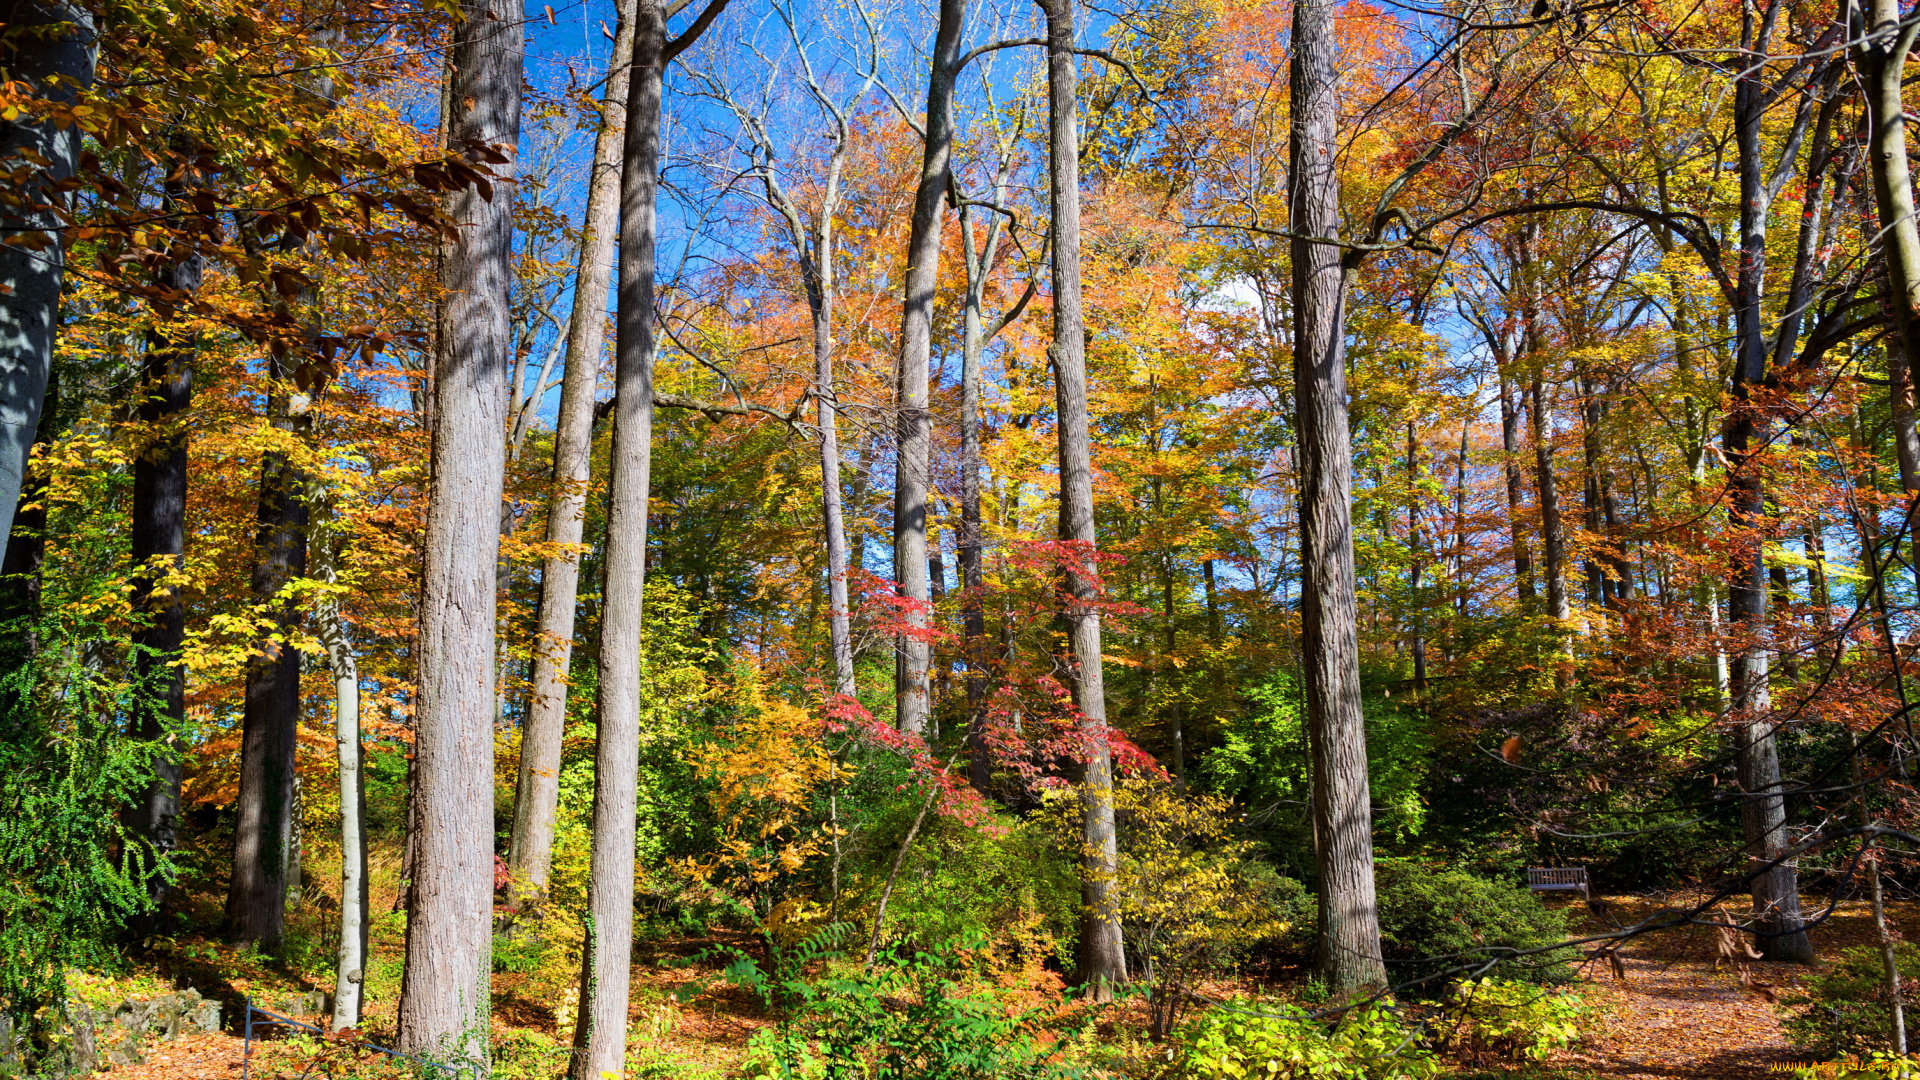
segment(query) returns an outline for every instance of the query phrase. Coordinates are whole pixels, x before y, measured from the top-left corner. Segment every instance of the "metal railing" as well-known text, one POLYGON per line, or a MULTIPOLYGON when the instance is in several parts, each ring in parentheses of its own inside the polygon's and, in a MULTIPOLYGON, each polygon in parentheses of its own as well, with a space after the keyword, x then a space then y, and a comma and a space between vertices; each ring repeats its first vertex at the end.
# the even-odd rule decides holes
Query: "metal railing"
MULTIPOLYGON (((250 1060, 255 1014, 270 1018, 263 1026, 282 1026, 300 1029, 325 1037, 328 1033, 322 1028, 286 1017, 253 1005, 249 995, 244 1000, 242 1080, 250 1080, 250 1060)), ((382 1053, 392 1058, 404 1060, 435 1070, 442 1070, 456 1077, 466 1077, 477 1080, 481 1077, 481 1067, 476 1063, 457 1064, 436 1062, 364 1041, 358 1041, 356 1045, 382 1053)))

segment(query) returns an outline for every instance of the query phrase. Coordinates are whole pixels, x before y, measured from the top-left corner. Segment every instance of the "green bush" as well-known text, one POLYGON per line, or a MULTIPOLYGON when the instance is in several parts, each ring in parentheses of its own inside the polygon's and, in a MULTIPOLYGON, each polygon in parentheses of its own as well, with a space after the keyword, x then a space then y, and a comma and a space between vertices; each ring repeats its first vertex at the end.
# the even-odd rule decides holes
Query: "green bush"
POLYGON ((1064 1024, 1057 1009, 1010 1009, 1005 991, 963 986, 964 964, 953 956, 918 952, 883 956, 871 969, 852 967, 848 973, 807 979, 800 964, 771 976, 745 957, 738 957, 728 977, 757 991, 766 1001, 788 1003, 779 1026, 758 1033, 750 1043, 744 1075, 755 1080, 822 1080, 845 1077, 866 1080, 1062 1080, 1077 1073, 1040 1039, 1043 1029, 1065 1039, 1090 1018, 1064 1024))
MULTIPOLYGON (((1043 829, 999 809, 990 809, 984 821, 969 823, 929 813, 896 880, 887 911, 887 940, 924 945, 977 939, 996 943, 999 953, 1011 950, 1035 965, 1048 959, 1069 963, 1082 901, 1074 862, 1054 847, 1043 829)), ((846 880, 851 883, 847 899, 858 910, 872 911, 891 870, 891 863, 922 802, 917 784, 905 795, 867 811, 855 841, 866 849, 848 861, 846 880)))
POLYGON ((1432 1053, 1419 1041, 1419 1029, 1404 1025, 1393 1007, 1377 1003, 1348 1013, 1335 1025, 1298 1014, 1284 1015, 1271 1011, 1279 1006, 1237 998, 1191 1022, 1183 1031, 1185 1050, 1179 1075, 1187 1080, 1240 1080, 1254 1076, 1267 1080, 1425 1080, 1439 1071, 1432 1053))
POLYGON ((529 974, 538 971, 545 958, 548 946, 547 942, 532 934, 509 935, 496 932, 493 936, 492 968, 495 973, 529 974))
POLYGON ((1531 984, 1486 978, 1467 981, 1454 988, 1443 1012, 1439 1041, 1458 1052, 1479 1056, 1494 1054, 1511 1059, 1543 1060, 1553 1052, 1567 1047, 1577 1040, 1585 1007, 1578 996, 1565 989, 1545 989, 1531 984))
MULTIPOLYGON (((1892 1019, 1881 951, 1877 946, 1862 946, 1846 950, 1825 970, 1806 981, 1803 994, 1787 997, 1782 1003, 1798 1012, 1783 1023, 1790 1041, 1798 1048, 1825 1057, 1860 1056, 1892 1048, 1892 1019)), ((1897 943, 1896 960, 1902 973, 1920 972, 1920 944, 1897 943)))
POLYGON ((1407 860, 1381 859, 1376 866, 1376 889, 1383 950, 1391 979, 1398 985, 1417 979, 1431 979, 1414 991, 1424 996, 1435 996, 1456 979, 1484 975, 1536 984, 1563 983, 1573 978, 1569 963, 1576 953, 1570 948, 1499 960, 1517 951, 1547 948, 1567 940, 1566 914, 1548 908, 1522 885, 1483 879, 1463 871, 1439 869, 1407 860), (1478 964, 1497 959, 1487 971, 1469 969, 1451 977, 1441 974, 1465 964, 1478 964))

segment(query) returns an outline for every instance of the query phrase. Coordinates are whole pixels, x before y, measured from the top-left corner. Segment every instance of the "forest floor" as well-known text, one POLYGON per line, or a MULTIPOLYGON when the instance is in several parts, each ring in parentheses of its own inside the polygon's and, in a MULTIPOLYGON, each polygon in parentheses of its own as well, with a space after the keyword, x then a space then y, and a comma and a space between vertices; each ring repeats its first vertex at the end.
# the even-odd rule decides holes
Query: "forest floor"
MULTIPOLYGON (((1719 936, 1711 928, 1692 928, 1639 938, 1622 949, 1621 979, 1604 960, 1584 965, 1582 991, 1593 1008, 1590 1032, 1581 1045, 1539 1064, 1490 1066, 1461 1063, 1452 1076, 1509 1080, 1760 1080, 1775 1063, 1796 1058, 1783 1033, 1777 998, 1791 994, 1813 971, 1793 966, 1750 961, 1744 970, 1716 962, 1719 936)), ((771 1023, 752 998, 738 988, 715 983, 684 1004, 673 993, 688 982, 714 973, 713 966, 693 959, 716 942, 669 938, 643 944, 634 969, 632 1022, 639 1054, 630 1076, 718 1080, 738 1065, 751 1032, 771 1023)), ((134 989, 164 980, 229 1002, 228 1018, 237 1018, 244 995, 273 1002, 326 986, 273 963, 197 938, 176 944, 169 955, 137 961, 131 979, 108 980, 134 989)), ((495 1035, 504 1050, 495 1065, 500 1080, 543 1080, 563 1073, 568 994, 549 975, 495 975, 495 1035)), ((115 1080, 222 1080, 242 1073, 243 1041, 231 1030, 151 1044, 147 1063, 110 1070, 115 1080)), ((402 928, 393 918, 376 927, 373 997, 365 1030, 376 1042, 391 1034, 402 928)), ((251 1078, 371 1074, 334 1071, 314 1057, 328 1053, 321 1040, 275 1037, 255 1045, 251 1078)), ((1864 902, 1842 902, 1811 935, 1823 959, 1874 940, 1870 917, 1864 902)), ((1647 898, 1608 897, 1613 919, 1631 921, 1653 909, 1647 898)), ((1920 925, 1920 902, 1895 902, 1888 907, 1895 925, 1920 925)), ((1808 897, 1809 915, 1824 911, 1825 900, 1808 897)), ((1116 1038, 1142 1043, 1136 1032, 1115 1031, 1116 1038)), ((1587 917, 1587 932, 1605 929, 1602 921, 1587 917)), ((1123 1013, 1115 1027, 1131 1028, 1133 1017, 1123 1013)))

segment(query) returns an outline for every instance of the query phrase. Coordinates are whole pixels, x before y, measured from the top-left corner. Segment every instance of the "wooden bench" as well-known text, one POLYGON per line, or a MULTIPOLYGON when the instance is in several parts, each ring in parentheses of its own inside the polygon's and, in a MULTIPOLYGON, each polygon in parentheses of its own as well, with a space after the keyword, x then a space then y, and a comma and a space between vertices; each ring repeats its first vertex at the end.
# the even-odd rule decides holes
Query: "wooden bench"
POLYGON ((1536 892, 1579 892, 1585 900, 1590 898, 1588 873, 1585 867, 1553 867, 1549 868, 1527 868, 1526 872, 1529 890, 1536 892))

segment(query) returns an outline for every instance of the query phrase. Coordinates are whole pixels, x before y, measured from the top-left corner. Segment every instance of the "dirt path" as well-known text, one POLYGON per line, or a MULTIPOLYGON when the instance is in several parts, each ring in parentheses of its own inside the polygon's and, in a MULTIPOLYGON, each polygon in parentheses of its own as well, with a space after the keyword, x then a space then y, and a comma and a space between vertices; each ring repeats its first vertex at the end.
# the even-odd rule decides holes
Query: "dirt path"
MULTIPOLYGON (((1595 1033, 1582 1048, 1559 1059, 1602 1076, 1622 1078, 1757 1078, 1767 1075, 1769 1065, 1792 1056, 1775 1007, 1760 994, 1741 986, 1737 978, 1724 970, 1716 975, 1702 960, 1639 955, 1630 946, 1623 959, 1625 980, 1597 972, 1585 992, 1602 1014, 1595 1033)), ((1776 969, 1784 965, 1754 964, 1753 978, 1777 986, 1792 976, 1776 969)))
MULTIPOLYGON (((1603 963, 1591 965, 1585 991, 1600 1013, 1594 1033, 1579 1050, 1558 1056, 1554 1061, 1598 1076, 1634 1080, 1697 1078, 1701 1080, 1760 1080, 1775 1063, 1806 1058, 1788 1043, 1781 1025, 1786 1014, 1771 1000, 1792 994, 1817 969, 1759 962, 1749 965, 1750 989, 1730 967, 1712 970, 1717 951, 1715 933, 1703 927, 1648 936, 1622 950, 1625 980, 1616 979, 1603 963)), ((1869 912, 1864 902, 1843 902, 1810 934, 1823 963, 1846 949, 1875 941, 1869 912)), ((1920 925, 1920 904, 1890 903, 1889 917, 1897 935, 1902 922, 1920 925)), ((1636 918, 1650 910, 1633 898, 1609 898, 1624 919, 1636 918)), ((1825 910, 1826 901, 1810 897, 1803 901, 1810 917, 1825 910)))

